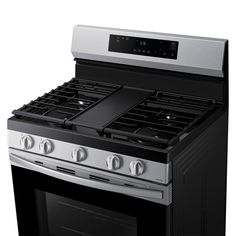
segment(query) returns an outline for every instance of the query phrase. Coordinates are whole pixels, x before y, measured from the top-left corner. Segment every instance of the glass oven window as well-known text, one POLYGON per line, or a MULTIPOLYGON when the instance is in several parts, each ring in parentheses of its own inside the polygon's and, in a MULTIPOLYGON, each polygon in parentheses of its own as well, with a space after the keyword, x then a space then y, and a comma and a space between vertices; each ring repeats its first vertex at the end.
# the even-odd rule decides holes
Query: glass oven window
POLYGON ((44 220, 43 225, 47 227, 47 232, 49 232, 49 235, 56 236, 125 236, 137 236, 137 220, 135 217, 123 214, 110 210, 102 208, 61 196, 47 192, 36 190, 36 196, 38 203, 39 218, 44 220))

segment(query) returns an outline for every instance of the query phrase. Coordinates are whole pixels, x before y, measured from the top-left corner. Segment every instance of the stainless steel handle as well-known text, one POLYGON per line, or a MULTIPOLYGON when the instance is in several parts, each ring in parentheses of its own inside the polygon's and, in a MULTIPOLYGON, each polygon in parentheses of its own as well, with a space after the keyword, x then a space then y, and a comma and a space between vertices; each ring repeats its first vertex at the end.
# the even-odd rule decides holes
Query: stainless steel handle
POLYGON ((155 202, 155 198, 157 202, 160 202, 163 198, 163 191, 158 190, 154 190, 144 189, 132 187, 118 185, 107 183, 92 180, 83 178, 76 176, 71 175, 62 173, 55 170, 51 169, 38 165, 26 160, 23 158, 15 154, 11 153, 10 154, 10 160, 11 164, 20 167, 32 170, 46 175, 49 176, 69 182, 81 185, 112 192, 125 194, 128 195, 149 200, 155 202))

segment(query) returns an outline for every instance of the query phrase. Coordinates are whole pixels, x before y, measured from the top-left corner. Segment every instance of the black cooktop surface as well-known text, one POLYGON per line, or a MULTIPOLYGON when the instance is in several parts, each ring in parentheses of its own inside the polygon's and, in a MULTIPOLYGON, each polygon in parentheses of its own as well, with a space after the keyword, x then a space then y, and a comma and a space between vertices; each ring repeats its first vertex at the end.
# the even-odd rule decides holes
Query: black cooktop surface
POLYGON ((12 112, 17 118, 29 120, 35 122, 43 122, 50 126, 56 126, 77 132, 81 132, 99 136, 108 139, 118 140, 124 142, 128 142, 143 146, 150 146, 162 149, 167 149, 171 147, 182 139, 217 106, 214 100, 198 98, 155 90, 148 90, 126 87, 119 85, 74 78, 68 82, 18 109, 12 112))

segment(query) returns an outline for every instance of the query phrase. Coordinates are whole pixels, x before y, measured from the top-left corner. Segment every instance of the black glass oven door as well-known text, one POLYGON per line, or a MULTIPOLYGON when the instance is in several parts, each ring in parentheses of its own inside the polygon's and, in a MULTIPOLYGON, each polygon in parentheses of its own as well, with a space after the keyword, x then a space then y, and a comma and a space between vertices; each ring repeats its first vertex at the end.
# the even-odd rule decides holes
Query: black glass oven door
POLYGON ((98 236, 102 235, 105 236, 115 235, 130 236, 137 236, 137 221, 136 217, 121 213, 112 210, 108 210, 102 207, 98 207, 93 205, 69 198, 60 196, 59 195, 41 191, 42 190, 37 190, 36 195, 38 203, 39 211, 39 217, 41 220, 41 226, 44 232, 48 233, 51 235, 65 236, 63 235, 71 236, 80 235, 91 236, 89 235, 98 236), (45 214, 47 217, 46 219, 45 214))
POLYGON ((72 183, 37 172, 16 166, 12 166, 12 170, 18 223, 19 233, 20 236, 152 236, 169 235, 171 206, 164 205, 118 193, 103 190, 72 183))

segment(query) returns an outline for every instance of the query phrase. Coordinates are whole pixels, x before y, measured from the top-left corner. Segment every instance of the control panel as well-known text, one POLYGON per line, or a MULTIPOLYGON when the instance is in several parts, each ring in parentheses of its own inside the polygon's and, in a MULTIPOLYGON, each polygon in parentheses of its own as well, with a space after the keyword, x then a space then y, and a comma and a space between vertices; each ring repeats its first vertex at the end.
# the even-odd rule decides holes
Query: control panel
POLYGON ((157 39, 145 38, 134 37, 121 35, 115 35, 111 34, 110 36, 109 45, 109 51, 123 53, 134 54, 146 56, 157 57, 171 59, 177 59, 178 47, 178 41, 173 41, 157 39))
POLYGON ((74 164, 111 172, 137 178, 144 180, 148 180, 156 183, 167 184, 171 181, 171 164, 167 162, 167 164, 138 158, 134 156, 130 156, 119 153, 115 153, 108 151, 71 143, 34 135, 23 133, 16 131, 8 130, 9 140, 9 147, 19 150, 36 154, 40 154, 39 157, 48 157, 74 164))
POLYGON ((111 63, 163 70, 203 75, 207 75, 217 77, 223 77, 223 66, 225 50, 227 45, 227 40, 223 39, 208 38, 171 34, 122 29, 76 25, 73 30, 72 49, 73 58, 111 63))

